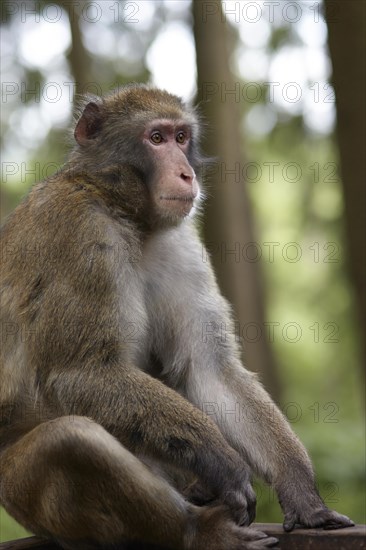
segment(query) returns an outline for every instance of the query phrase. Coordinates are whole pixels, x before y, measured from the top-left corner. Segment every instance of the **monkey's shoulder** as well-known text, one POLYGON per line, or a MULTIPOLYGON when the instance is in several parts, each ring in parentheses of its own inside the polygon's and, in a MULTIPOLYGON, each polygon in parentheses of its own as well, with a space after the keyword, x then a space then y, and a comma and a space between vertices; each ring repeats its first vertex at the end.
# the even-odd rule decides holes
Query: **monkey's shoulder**
POLYGON ((114 284, 116 278, 121 277, 126 270, 132 271, 141 254, 140 237, 133 225, 125 220, 120 220, 117 215, 112 215, 97 190, 86 182, 75 180, 71 181, 59 175, 54 180, 42 182, 34 186, 27 196, 9 218, 3 228, 1 237, 2 259, 2 271, 4 278, 21 287, 27 287, 30 279, 40 278, 44 281, 68 280, 72 278, 78 287, 83 284, 85 288, 94 288, 100 284, 104 289, 114 284))

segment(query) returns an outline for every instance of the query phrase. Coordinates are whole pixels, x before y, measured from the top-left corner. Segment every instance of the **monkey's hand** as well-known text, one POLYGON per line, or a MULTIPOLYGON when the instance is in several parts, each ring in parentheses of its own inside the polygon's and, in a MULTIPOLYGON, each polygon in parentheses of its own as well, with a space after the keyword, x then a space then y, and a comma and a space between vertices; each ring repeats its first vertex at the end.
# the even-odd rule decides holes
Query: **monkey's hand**
MULTIPOLYGON (((224 502, 230 508, 231 514, 238 525, 248 525, 253 522, 255 517, 256 501, 256 497, 254 492, 248 479, 241 490, 229 488, 219 497, 209 488, 198 479, 184 489, 183 494, 188 501, 197 506, 205 506, 216 507, 224 502)), ((242 487, 243 485, 242 479, 237 487, 242 487)))
POLYGON ((241 474, 238 479, 228 476, 227 482, 221 495, 220 500, 224 502, 229 508, 236 523, 241 526, 246 526, 250 524, 254 521, 256 513, 256 496, 250 482, 248 473, 246 472, 241 474))
POLYGON ((197 479, 184 488, 182 492, 184 497, 191 503, 197 506, 203 506, 208 504, 217 503, 217 499, 213 492, 207 486, 203 484, 201 480, 197 479))
POLYGON ((323 504, 321 506, 306 510, 290 510, 286 511, 283 526, 285 531, 292 531, 296 526, 308 528, 336 529, 350 527, 354 526, 354 522, 347 517, 329 509, 323 504))

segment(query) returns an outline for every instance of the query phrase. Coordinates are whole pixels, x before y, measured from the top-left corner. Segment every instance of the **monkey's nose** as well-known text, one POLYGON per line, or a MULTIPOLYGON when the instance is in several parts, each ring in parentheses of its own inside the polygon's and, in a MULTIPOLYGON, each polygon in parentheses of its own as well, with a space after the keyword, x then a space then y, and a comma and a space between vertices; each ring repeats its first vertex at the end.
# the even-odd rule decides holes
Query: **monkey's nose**
POLYGON ((180 178, 186 183, 190 185, 192 185, 193 180, 194 176, 194 174, 188 174, 184 172, 183 171, 180 175, 180 178))

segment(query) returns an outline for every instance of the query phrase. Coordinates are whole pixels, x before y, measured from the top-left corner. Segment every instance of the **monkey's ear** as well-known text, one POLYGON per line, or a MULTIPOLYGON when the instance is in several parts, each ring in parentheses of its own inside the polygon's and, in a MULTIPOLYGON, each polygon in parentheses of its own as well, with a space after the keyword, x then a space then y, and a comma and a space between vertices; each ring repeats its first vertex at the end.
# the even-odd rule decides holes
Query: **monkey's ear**
POLYGON ((102 119, 100 110, 98 105, 93 102, 89 102, 86 106, 75 128, 74 135, 75 139, 80 145, 84 145, 95 137, 99 131, 101 127, 101 123, 102 119))

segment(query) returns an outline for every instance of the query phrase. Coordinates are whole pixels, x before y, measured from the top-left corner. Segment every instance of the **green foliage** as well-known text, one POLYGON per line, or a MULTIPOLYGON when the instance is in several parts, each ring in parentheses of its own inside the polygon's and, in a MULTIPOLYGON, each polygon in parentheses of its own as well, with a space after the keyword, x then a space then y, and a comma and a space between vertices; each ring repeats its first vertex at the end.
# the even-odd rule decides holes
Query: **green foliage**
POLYGON ((8 515, 4 509, 0 507, 0 543, 3 542, 29 536, 29 533, 22 527, 12 518, 8 515))
MULTIPOLYGON (((283 389, 281 408, 308 449, 314 464, 320 491, 329 506, 352 517, 356 522, 365 523, 365 481, 363 405, 359 382, 362 368, 361 362, 360 337, 355 317, 355 298, 347 269, 347 246, 345 242, 342 217, 343 203, 337 155, 330 137, 299 139, 304 130, 293 120, 285 125, 278 125, 273 135, 261 142, 251 142, 246 161, 257 163, 263 170, 262 178, 248 185, 255 208, 258 225, 258 242, 262 250, 262 263, 266 282, 268 302, 267 319, 273 325, 273 333, 263 332, 264 337, 270 338, 276 353, 283 389), (270 161, 278 163, 271 182, 264 163, 270 161), (296 180, 294 171, 284 169, 288 163, 295 163, 300 174, 296 180), (273 258, 268 254, 269 246, 262 243, 273 243, 273 258)), ((263 521, 280 521, 277 508, 269 498, 258 501, 258 520, 263 521)))

